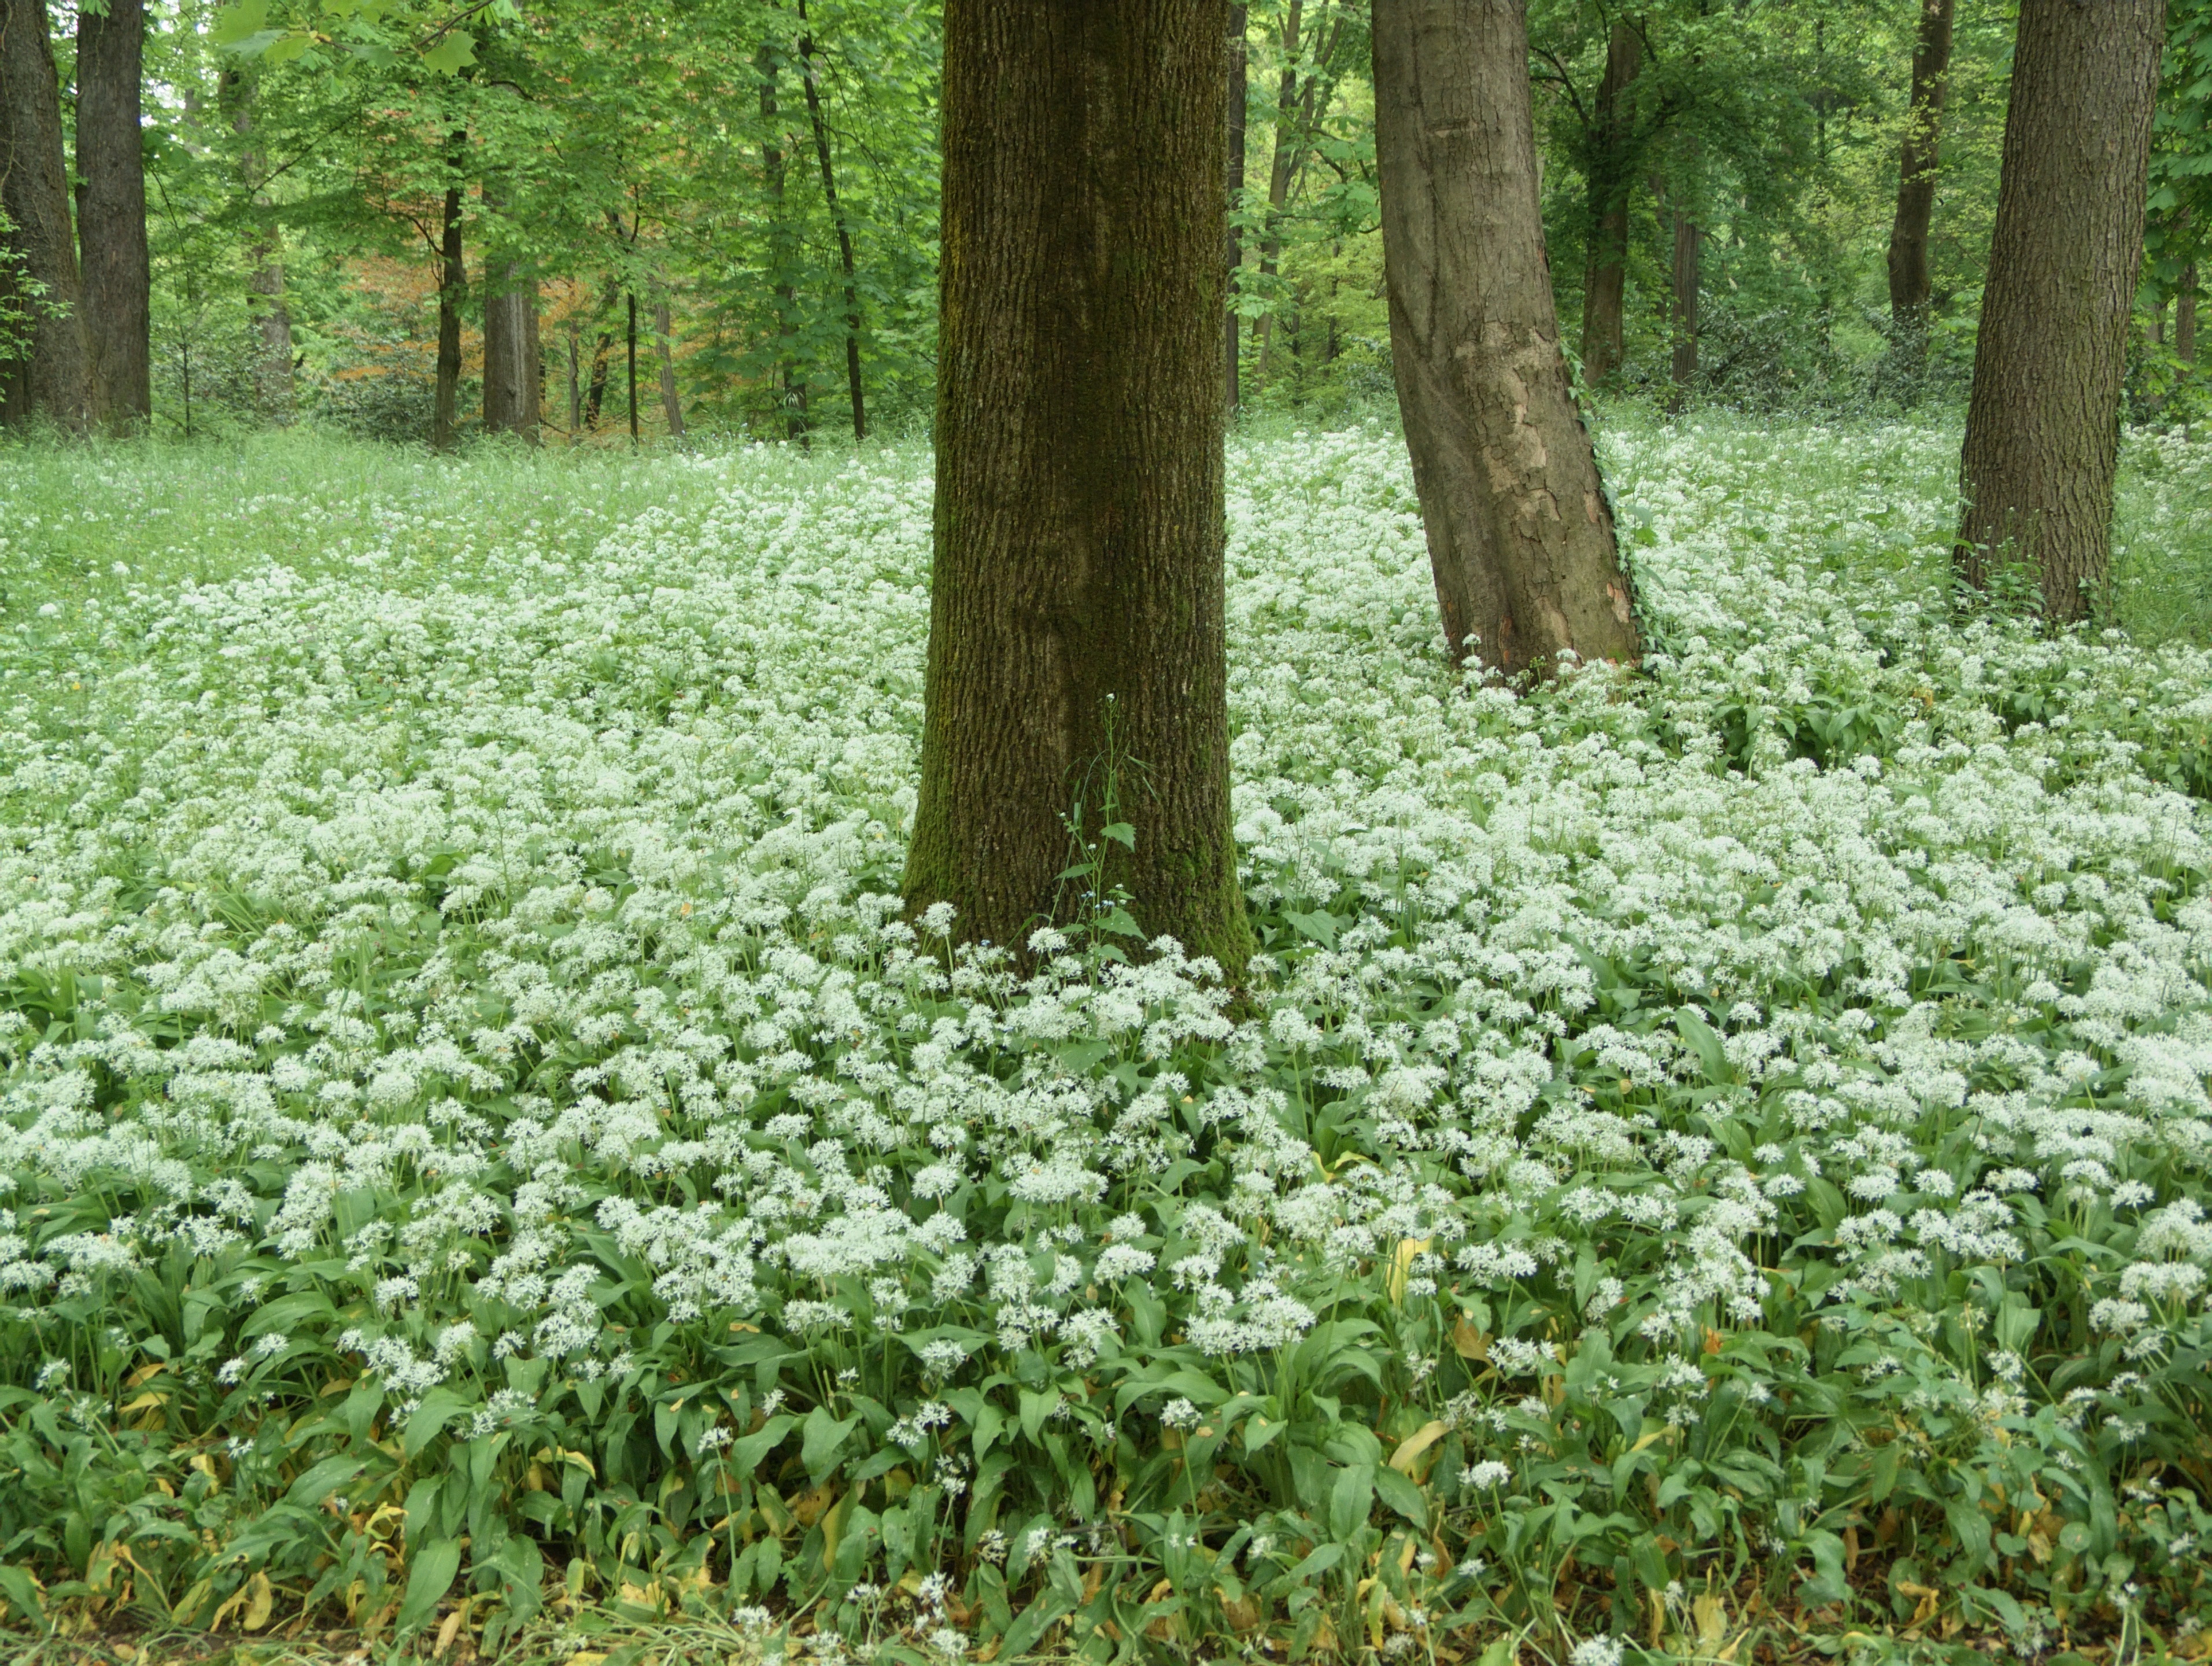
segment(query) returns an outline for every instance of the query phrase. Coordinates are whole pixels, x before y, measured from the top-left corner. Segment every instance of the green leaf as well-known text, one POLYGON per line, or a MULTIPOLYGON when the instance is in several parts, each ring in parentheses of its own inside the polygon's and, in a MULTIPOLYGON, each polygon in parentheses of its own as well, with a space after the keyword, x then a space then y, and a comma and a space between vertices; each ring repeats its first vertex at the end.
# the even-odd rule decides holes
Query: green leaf
POLYGON ((1375 1487, 1375 1470, 1372 1465, 1349 1466, 1340 1470, 1331 1493, 1328 1505, 1328 1524, 1331 1538, 1340 1543, 1348 1541, 1367 1522, 1371 1512, 1375 1487))
POLYGON ((834 1418, 826 1407, 817 1406, 810 1412, 805 1422, 801 1458, 809 1475, 817 1484, 830 1474, 839 1450, 860 1420, 856 1416, 841 1420, 834 1418))
POLYGON ((404 1636, 422 1627, 452 1585, 459 1572, 461 1554, 459 1541, 449 1537, 431 1541, 414 1555, 404 1599, 397 1622, 397 1631, 404 1636))
POLYGON ((363 1461, 343 1456, 324 1459, 299 1477, 288 1493, 288 1501, 295 1505, 313 1508, 349 1481, 367 1466, 363 1461))
POLYGON ((476 40, 469 32, 457 28, 448 31, 431 49, 422 55, 421 61, 424 68, 441 75, 452 75, 475 63, 476 40))
POLYGON ((1383 1503, 1418 1527, 1426 1529, 1429 1518, 1427 1495, 1412 1480, 1395 1468, 1385 1466, 1371 1470, 1374 1489, 1383 1503))
POLYGON ((1133 852, 1135 842, 1135 830, 1132 824, 1121 821, 1105 824, 1100 830, 1102 838, 1114 840, 1133 852))
POLYGON ((1339 922, 1334 915, 1324 911, 1316 911, 1310 913, 1287 912, 1285 917, 1301 934, 1327 948, 1333 950, 1339 922))
POLYGON ((233 0, 217 13, 209 37, 220 48, 236 49, 266 28, 270 0, 233 0))
POLYGON ((750 1474, 799 1421, 793 1414, 781 1414, 770 1419, 757 1431, 734 1442, 731 1449, 731 1462, 743 1473, 750 1474))
POLYGON ((404 1455, 410 1459, 419 1454, 445 1427, 447 1423, 468 1408, 465 1402, 450 1390, 440 1387, 428 1393, 407 1424, 404 1448, 404 1455))

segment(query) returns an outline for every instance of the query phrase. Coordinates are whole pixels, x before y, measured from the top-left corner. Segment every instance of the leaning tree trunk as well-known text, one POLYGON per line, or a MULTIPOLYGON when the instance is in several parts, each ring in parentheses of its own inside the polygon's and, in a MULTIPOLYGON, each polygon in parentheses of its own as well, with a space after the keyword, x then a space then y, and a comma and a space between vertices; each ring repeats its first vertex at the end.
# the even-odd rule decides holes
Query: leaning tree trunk
POLYGON ((659 364, 659 388, 668 432, 672 438, 681 441, 687 432, 675 373, 672 307, 665 296, 655 301, 653 321, 659 364))
POLYGON ((27 315, 9 343, 0 343, 10 359, 0 362, 0 420, 15 423, 40 415, 74 432, 86 429, 95 414, 95 392, 82 311, 81 282, 66 181, 58 82, 44 0, 0 0, 0 206, 12 225, 0 250, 0 283, 13 287, 9 273, 17 271, 33 287, 32 295, 0 297, 27 315))
POLYGON ((76 164, 81 186, 79 226, 85 330, 96 398, 104 423, 118 434, 138 430, 150 421, 150 273, 141 130, 141 74, 143 29, 143 0, 108 0, 104 15, 80 8, 77 28, 76 164))
POLYGON ((1612 25, 1606 67, 1596 98, 1595 117, 1589 137, 1589 157, 1587 176, 1589 226, 1583 297, 1582 351, 1585 381, 1594 388, 1609 380, 1625 357, 1625 290, 1631 179, 1634 162, 1631 143, 1634 117, 1629 105, 1629 91, 1641 68, 1642 40, 1633 27, 1625 20, 1612 25))
POLYGON ((941 315, 933 588, 920 795, 904 887, 910 909, 954 903, 961 936, 1022 948, 1035 926, 1097 918, 1086 891, 1122 891, 1145 938, 1168 933, 1237 978, 1252 949, 1231 836, 1225 656, 1223 349, 1223 6, 1183 0, 1119 0, 1111 7, 1046 0, 947 0, 945 9, 941 315), (1060 880, 1079 840, 1104 866, 1071 885, 1060 880))
POLYGON ((1960 467, 1965 512, 1954 557, 1965 579, 1979 587, 2014 565, 2035 575, 2048 615, 2068 622, 2083 617, 2108 588, 2118 403, 2144 228, 2147 158, 2163 36, 2163 0, 2021 0, 1997 205, 1960 467))
POLYGON ((1629 581, 1618 559, 1613 520, 1560 345, 1543 238, 1527 58, 1525 0, 1374 0, 1373 30, 1376 146, 1394 370, 1447 640, 1455 660, 1468 653, 1507 673, 1553 667, 1567 650, 1586 660, 1632 660, 1639 652, 1629 581))
POLYGON ((1908 114, 1899 155, 1899 183, 1887 258, 1893 334, 1897 348, 1917 370, 1924 361, 1931 289, 1928 251, 1939 159, 1942 122, 1952 47, 1954 0, 1923 0, 1913 61, 1908 114))
MULTIPOLYGON (((810 31, 799 39, 803 90, 814 140, 825 203, 838 240, 844 281, 847 368, 853 428, 856 442, 866 437, 860 341, 861 326, 854 245, 849 226, 836 192, 829 136, 814 64, 814 46, 810 31)), ((799 18, 804 32, 807 27, 805 0, 797 0, 799 18)))
POLYGON ((461 368, 461 309, 466 285, 462 234, 462 193, 458 175, 465 157, 465 131, 458 129, 452 140, 449 161, 455 173, 442 201, 438 301, 438 339, 434 398, 433 447, 441 452, 453 449, 458 440, 458 392, 461 368))

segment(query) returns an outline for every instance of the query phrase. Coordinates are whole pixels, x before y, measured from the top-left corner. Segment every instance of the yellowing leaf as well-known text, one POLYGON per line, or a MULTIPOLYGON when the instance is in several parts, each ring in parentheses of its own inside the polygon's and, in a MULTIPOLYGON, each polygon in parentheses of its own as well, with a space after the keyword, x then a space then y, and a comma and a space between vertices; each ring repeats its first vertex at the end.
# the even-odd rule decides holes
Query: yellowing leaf
POLYGON ((1389 1460, 1389 1467, 1411 1479, 1416 1461, 1449 1431, 1449 1425, 1443 1421, 1432 1420, 1401 1442, 1389 1460))
POLYGON ((265 1572, 257 1572, 252 1577, 246 1588, 248 1599, 242 1621, 245 1629, 250 1632, 258 1630, 268 1624, 273 1608, 274 1593, 271 1584, 265 1572))
POLYGON ((1711 1649, 1717 1645, 1724 1634, 1726 1627, 1726 1610, 1719 1597, 1707 1591, 1698 1596, 1692 1602, 1692 1614, 1700 1645, 1711 1649))
POLYGON ((1394 1305, 1402 1303, 1411 1267, 1415 1259, 1428 1250, 1433 1242, 1432 1238, 1412 1239, 1401 1239, 1396 1247, 1386 1282, 1387 1293, 1394 1305))

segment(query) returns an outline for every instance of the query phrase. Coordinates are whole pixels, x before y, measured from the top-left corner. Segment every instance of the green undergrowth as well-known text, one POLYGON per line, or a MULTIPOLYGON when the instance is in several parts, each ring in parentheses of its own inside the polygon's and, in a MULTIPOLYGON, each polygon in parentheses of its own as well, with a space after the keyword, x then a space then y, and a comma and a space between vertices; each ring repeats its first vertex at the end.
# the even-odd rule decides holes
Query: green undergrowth
MULTIPOLYGON (((1399 441, 1381 430, 1243 435, 1231 447, 1229 592, 1235 830, 1260 955, 1243 988, 1115 916, 1032 939, 1025 965, 902 916, 927 609, 928 459, 917 451, 427 459, 293 435, 232 449, 0 453, 9 566, 0 661, 0 1588, 27 1650, 338 1626, 371 1653, 589 1656, 643 1642, 791 1663, 1367 1658, 1615 1666, 1645 1660, 2191 1657, 2212 1613, 2206 1164, 2212 1161, 2212 845, 2205 808, 2212 660, 2184 629, 2051 634, 2000 607, 1958 611, 1942 575, 1952 514, 1940 425, 1764 426, 1714 417, 1602 435, 1651 650, 1639 673, 1594 667, 1532 692, 1449 672, 1399 441)), ((2191 551, 2203 447, 2133 441, 2124 571, 2191 551)))

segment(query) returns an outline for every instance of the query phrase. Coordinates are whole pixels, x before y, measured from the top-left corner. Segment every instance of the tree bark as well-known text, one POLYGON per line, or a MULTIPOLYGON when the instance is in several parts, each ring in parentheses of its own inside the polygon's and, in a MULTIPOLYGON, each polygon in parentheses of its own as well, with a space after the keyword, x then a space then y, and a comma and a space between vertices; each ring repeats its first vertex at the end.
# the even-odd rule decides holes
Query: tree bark
MULTIPOLYGON (((512 433, 532 446, 540 443, 543 421, 543 379, 538 290, 535 278, 526 274, 522 260, 513 251, 488 252, 483 260, 483 420, 486 433, 512 433)), ((497 224, 497 211, 506 207, 499 185, 488 182, 480 191, 488 219, 497 224)))
POLYGON ((1394 369, 1446 637, 1455 661, 1470 654, 1507 673, 1553 668, 1569 649, 1584 660, 1632 660, 1639 652, 1629 581, 1619 561, 1612 517, 1560 344, 1543 236, 1527 56, 1525 0, 1375 0, 1373 28, 1377 159, 1394 369))
POLYGON ((432 441, 434 450, 450 451, 458 440, 458 392, 461 367, 461 310, 466 287, 462 231, 462 191, 459 174, 466 160, 466 130, 455 130, 449 142, 448 161, 452 178, 442 203, 438 325, 432 441))
POLYGON ((1619 368, 1625 353, 1624 310, 1630 185, 1635 161, 1632 153, 1633 112, 1627 106, 1630 90, 1642 67, 1642 38, 1626 20, 1613 23, 1608 41, 1607 67, 1596 96, 1587 175, 1589 231, 1586 253, 1582 338, 1584 380, 1593 388, 1605 384, 1619 368))
POLYGON ((638 445, 641 438, 637 377, 637 308, 635 294, 633 289, 626 293, 626 342, 628 425, 634 448, 638 445))
POLYGON ((945 9, 941 309, 933 592, 920 796, 904 888, 910 909, 951 902, 962 935, 1022 948, 1036 925, 1097 918, 1085 891, 1121 891, 1144 938, 1169 933, 1238 978, 1252 948, 1231 836, 1225 653, 1222 267, 1224 8, 1218 0, 948 0, 945 9), (1079 844, 1105 865, 1073 885, 1060 880, 1079 844), (1103 836, 1126 824, 1133 843, 1103 836))
POLYGON ((808 439, 808 382, 796 350, 795 246, 787 213, 785 153, 778 142, 777 63, 769 47, 763 46, 759 54, 763 179, 769 200, 769 246, 778 342, 776 376, 780 403, 789 438, 805 446, 808 439))
MULTIPOLYGON (((1295 169, 1297 101, 1297 58, 1302 31, 1303 0, 1287 0, 1279 44, 1284 63, 1279 73, 1273 131, 1267 208, 1259 254, 1259 270, 1264 279, 1277 275, 1280 249, 1280 226, 1295 169)), ((1274 313, 1273 307, 1257 321, 1258 359, 1255 373, 1264 383, 1273 337, 1274 313)))
POLYGON ((659 360, 659 387, 668 432, 672 439, 682 441, 686 430, 676 378, 673 352, 672 308, 665 296, 655 302, 653 322, 659 360))
POLYGON ((150 277, 141 125, 143 0, 108 0, 105 15, 80 8, 77 22, 76 165, 80 180, 79 231, 85 328, 95 399, 103 423, 119 435, 143 429, 150 421, 150 277))
POLYGON ((483 331, 483 423, 486 432, 514 434, 531 445, 539 444, 543 418, 538 296, 535 281, 523 275, 520 260, 508 258, 494 265, 486 261, 483 331))
POLYGON ((2174 342, 2177 355, 2185 366, 2193 366, 2196 361, 2197 268, 2193 261, 2185 266, 2180 289, 2176 297, 2174 342))
POLYGON ((218 96, 220 106, 228 112, 231 127, 242 142, 239 164, 240 182, 251 211, 253 231, 247 253, 252 341, 247 374, 257 412, 281 426, 289 424, 295 410, 293 349, 279 233, 266 212, 270 205, 262 190, 262 158, 252 146, 253 83, 244 70, 234 67, 222 71, 218 96))
POLYGON ((1229 6, 1225 191, 1229 216, 1226 237, 1227 282, 1224 289, 1226 408, 1232 416, 1240 406, 1240 321, 1235 306, 1243 254, 1239 228, 1235 217, 1240 207, 1244 185, 1249 86, 1249 5, 1238 3, 1229 6))
POLYGON ((824 198, 839 242, 844 283, 847 366, 854 432, 856 442, 866 437, 860 344, 860 323, 854 253, 849 226, 837 196, 826 123, 821 104, 805 0, 797 0, 797 12, 803 31, 798 45, 801 58, 803 88, 816 147, 824 198))
POLYGON ((87 429, 95 416, 95 393, 82 309, 82 288, 64 158, 58 87, 44 0, 0 0, 0 205, 12 226, 0 248, 0 283, 7 286, 7 308, 27 313, 0 368, 0 421, 15 423, 42 416, 76 433, 87 429), (15 289, 15 271, 33 287, 27 295, 15 289))
POLYGON ((1672 343, 1669 372, 1671 405, 1679 410, 1686 401, 1698 372, 1701 257, 1705 233, 1685 205, 1678 203, 1672 211, 1673 243, 1671 269, 1670 330, 1672 343))
POLYGON ((2061 621, 2078 620, 2102 601, 2108 587, 2118 403, 2144 228, 2147 158, 2163 36, 2163 0, 2021 0, 2000 185, 1962 455, 1961 490, 1966 504, 1954 556, 1963 577, 1979 587, 2016 564, 2035 575, 2048 615, 2061 621))
POLYGON ((1915 46, 1907 119, 1899 155, 1899 184, 1887 261, 1894 343, 1916 369, 1924 362, 1931 289, 1928 249, 1940 154, 1940 142, 1954 32, 1954 0, 1923 0, 1915 46))

